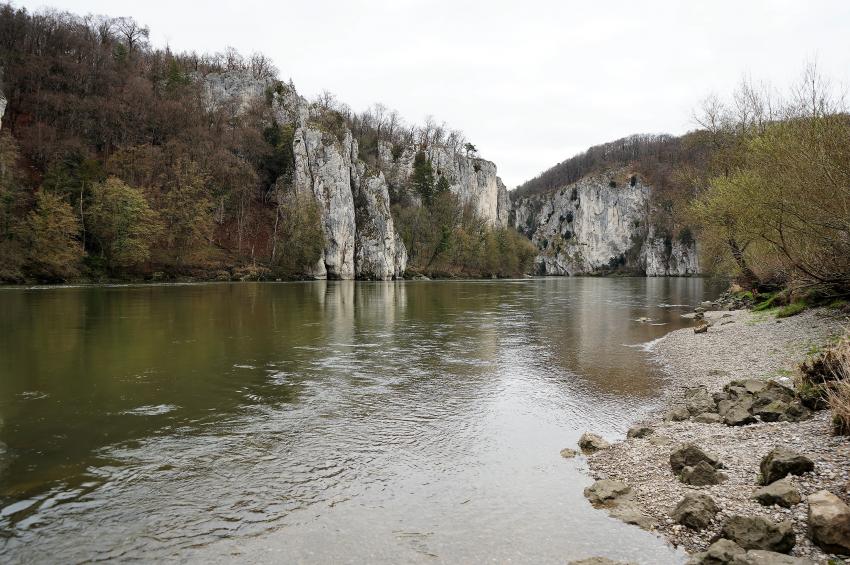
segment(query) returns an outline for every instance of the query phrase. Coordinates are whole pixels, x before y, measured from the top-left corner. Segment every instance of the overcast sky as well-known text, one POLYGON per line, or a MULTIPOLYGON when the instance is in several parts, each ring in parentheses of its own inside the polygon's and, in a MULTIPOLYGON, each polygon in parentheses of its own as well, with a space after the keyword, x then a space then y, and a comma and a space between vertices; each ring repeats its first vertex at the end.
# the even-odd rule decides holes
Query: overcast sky
POLYGON ((745 74, 784 87, 797 78, 806 62, 816 60, 821 71, 837 84, 850 85, 850 2, 810 0, 716 1, 511 1, 466 2, 459 0, 403 1, 330 0, 272 1, 88 0, 18 1, 14 4, 36 10, 46 6, 77 12, 133 17, 150 27, 152 43, 177 50, 218 51, 229 45, 246 54, 257 50, 271 56, 285 79, 292 77, 299 92, 309 98, 327 89, 358 112, 376 101, 399 110, 407 121, 421 122, 429 114, 464 132, 486 158, 493 160, 510 189, 554 164, 592 145, 634 133, 662 132, 681 133, 693 128, 692 111, 708 93, 728 94, 745 74))

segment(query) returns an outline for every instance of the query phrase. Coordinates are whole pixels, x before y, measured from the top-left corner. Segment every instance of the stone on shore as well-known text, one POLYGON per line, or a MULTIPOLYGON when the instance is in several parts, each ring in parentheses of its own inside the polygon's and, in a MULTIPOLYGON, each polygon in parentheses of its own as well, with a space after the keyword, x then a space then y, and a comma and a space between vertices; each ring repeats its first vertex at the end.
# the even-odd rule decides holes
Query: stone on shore
POLYGON ((733 541, 743 548, 748 550, 752 549, 773 551, 781 553, 789 553, 796 544, 796 538, 790 521, 784 521, 777 523, 760 516, 753 517, 734 515, 725 522, 721 531, 721 536, 733 541))
POLYGON ((627 502, 620 504, 609 510, 609 515, 627 524, 634 525, 648 531, 654 530, 658 524, 656 520, 648 516, 641 511, 632 503, 627 502))
POLYGON ((702 322, 695 326, 694 329, 694 333, 696 334, 700 334, 707 333, 709 328, 709 324, 706 322, 702 321, 702 322))
POLYGON ((695 387, 697 388, 688 389, 685 394, 686 402, 686 407, 692 417, 704 413, 717 412, 717 407, 713 397, 708 391, 707 387, 695 387))
POLYGON ((850 554, 850 507, 837 496, 828 491, 822 490, 808 496, 809 509, 808 514, 809 534, 813 542, 829 553, 850 554))
POLYGON ((688 443, 682 445, 672 452, 669 459, 670 464, 674 474, 678 474, 686 467, 694 467, 700 462, 704 461, 714 468, 720 468, 721 466, 717 457, 704 451, 693 443, 688 443))
POLYGON ((654 433, 654 429, 650 427, 644 426, 634 426, 628 430, 627 434, 627 438, 645 438, 649 436, 654 433))
POLYGON ((795 557, 780 553, 762 550, 749 550, 744 556, 737 555, 729 565, 814 565, 814 562, 809 559, 801 557, 795 557))
POLYGON ((599 435, 591 433, 584 433, 579 440, 578 445, 582 452, 589 454, 607 448, 610 444, 599 435))
POLYGON ((603 557, 593 557, 574 561, 570 561, 567 565, 635 565, 631 562, 626 562, 616 561, 603 557))
POLYGON ((689 419, 690 413, 687 407, 683 405, 681 405, 673 408, 665 415, 664 419, 668 421, 675 421, 673 422, 683 421, 689 419))
POLYGON ((727 479, 726 475, 717 471, 712 465, 705 461, 701 461, 692 467, 688 466, 684 467, 678 476, 682 483, 694 486, 707 486, 720 484, 727 479))
POLYGON ((783 447, 778 447, 774 449, 763 458, 760 465, 762 480, 762 484, 768 485, 789 475, 801 475, 814 470, 814 463, 808 458, 790 449, 783 447))
POLYGON ((752 498, 761 504, 767 506, 771 506, 776 505, 788 508, 801 502, 801 496, 797 489, 791 482, 789 478, 785 477, 768 485, 758 489, 754 493, 752 498))
POLYGON ((747 553, 744 549, 734 542, 728 539, 720 539, 708 547, 706 551, 696 554, 688 561, 688 565, 724 565, 732 563, 735 558, 739 556, 743 557, 747 553))
POLYGON ((738 426, 745 425, 757 422, 757 418, 752 414, 753 400, 747 397, 743 397, 734 402, 728 407, 723 415, 724 423, 730 426, 738 426))
POLYGON ((708 424, 718 424, 723 422, 723 418, 717 413, 713 412, 705 412, 694 417, 693 420, 694 422, 708 424))
POLYGON ((699 493, 687 493, 683 499, 678 504, 671 513, 671 517, 678 523, 695 530, 700 530, 706 528, 718 512, 719 508, 711 497, 705 494, 699 493))
POLYGON ((561 457, 566 458, 573 458, 577 456, 578 452, 575 450, 569 448, 565 448, 560 451, 560 453, 561 457))
POLYGON ((632 491, 631 487, 620 481, 609 479, 602 479, 597 481, 592 485, 584 489, 584 495, 594 507, 612 507, 630 497, 632 491))

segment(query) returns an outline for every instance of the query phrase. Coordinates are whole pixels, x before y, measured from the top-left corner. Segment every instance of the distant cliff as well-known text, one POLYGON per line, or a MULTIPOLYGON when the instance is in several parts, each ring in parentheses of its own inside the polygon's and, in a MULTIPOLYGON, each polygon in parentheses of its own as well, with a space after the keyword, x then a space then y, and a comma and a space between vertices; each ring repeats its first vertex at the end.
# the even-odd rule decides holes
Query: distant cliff
POLYGON ((512 225, 532 240, 539 252, 535 263, 537 274, 550 275, 602 274, 614 272, 626 272, 651 276, 682 276, 700 273, 696 242, 685 232, 684 236, 672 237, 653 224, 650 199, 652 189, 640 176, 625 169, 614 169, 606 173, 587 176, 578 181, 557 190, 519 197, 513 204, 512 225))

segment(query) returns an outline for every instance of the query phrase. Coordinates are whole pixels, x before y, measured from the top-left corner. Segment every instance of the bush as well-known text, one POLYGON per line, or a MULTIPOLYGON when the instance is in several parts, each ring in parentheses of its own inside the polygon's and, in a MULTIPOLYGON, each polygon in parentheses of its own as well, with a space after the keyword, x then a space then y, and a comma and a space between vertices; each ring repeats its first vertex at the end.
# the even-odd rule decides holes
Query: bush
POLYGON ((795 302, 779 309, 779 310, 776 314, 776 318, 784 318, 793 316, 801 313, 809 307, 805 303, 801 302, 795 302))

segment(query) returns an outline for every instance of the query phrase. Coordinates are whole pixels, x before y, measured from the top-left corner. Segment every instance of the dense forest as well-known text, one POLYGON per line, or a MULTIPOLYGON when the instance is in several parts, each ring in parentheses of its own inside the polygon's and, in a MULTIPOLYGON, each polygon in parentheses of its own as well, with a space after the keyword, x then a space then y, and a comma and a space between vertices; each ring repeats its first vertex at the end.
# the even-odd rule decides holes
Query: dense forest
MULTIPOLYGON (((132 19, 74 15, 55 11, 31 12, 0 3, 0 87, 8 101, 0 137, 0 280, 10 282, 191 277, 222 278, 300 277, 318 257, 324 243, 317 204, 292 193, 294 127, 276 122, 270 99, 272 93, 292 87, 278 80, 278 71, 268 58, 258 53, 245 58, 231 49, 216 54, 176 53, 149 45, 149 30, 132 19), (236 100, 210 105, 202 79, 209 73, 239 72, 270 85, 267 94, 244 107, 236 100)), ((428 192, 427 198, 405 202, 400 189, 394 196, 394 212, 415 270, 463 275, 506 275, 524 272, 531 260, 526 243, 514 233, 485 226, 467 214, 455 197, 442 193, 441 179, 420 176, 416 186, 395 187, 428 192)), ((378 105, 358 115, 325 94, 311 103, 330 130, 349 127, 360 142, 361 157, 373 164, 381 140, 397 146, 441 143, 456 151, 475 150, 460 134, 431 121, 420 127, 406 125, 396 113, 378 105)))

